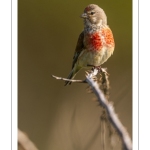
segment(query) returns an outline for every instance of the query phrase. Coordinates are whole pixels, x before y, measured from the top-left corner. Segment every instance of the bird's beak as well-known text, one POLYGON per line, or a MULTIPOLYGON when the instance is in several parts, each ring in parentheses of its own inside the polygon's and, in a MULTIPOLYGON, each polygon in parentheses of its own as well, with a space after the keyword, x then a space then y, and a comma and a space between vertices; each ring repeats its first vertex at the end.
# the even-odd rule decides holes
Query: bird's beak
POLYGON ((87 18, 87 14, 85 13, 84 13, 79 17, 86 19, 87 18))

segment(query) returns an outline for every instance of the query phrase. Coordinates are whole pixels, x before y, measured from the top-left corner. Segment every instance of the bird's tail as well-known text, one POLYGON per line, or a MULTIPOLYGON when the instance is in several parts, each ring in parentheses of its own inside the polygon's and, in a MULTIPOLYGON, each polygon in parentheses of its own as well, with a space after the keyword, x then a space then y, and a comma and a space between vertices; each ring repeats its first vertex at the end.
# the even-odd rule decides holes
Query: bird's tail
MULTIPOLYGON (((67 78, 68 79, 74 79, 75 76, 80 69, 80 68, 77 69, 73 68, 67 78)), ((71 81, 66 81, 64 86, 71 84, 71 81)))

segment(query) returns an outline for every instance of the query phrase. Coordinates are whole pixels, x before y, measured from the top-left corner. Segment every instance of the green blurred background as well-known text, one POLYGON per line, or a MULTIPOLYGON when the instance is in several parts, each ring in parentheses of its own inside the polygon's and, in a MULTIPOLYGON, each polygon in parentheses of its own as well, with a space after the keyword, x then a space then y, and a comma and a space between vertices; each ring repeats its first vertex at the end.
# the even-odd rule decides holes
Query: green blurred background
MULTIPOLYGON (((71 69, 73 55, 78 36, 83 29, 83 21, 79 16, 87 5, 91 3, 96 4, 103 8, 108 18, 108 24, 113 32, 116 46, 113 56, 101 67, 107 67, 110 75, 110 82, 111 86, 110 93, 110 100, 114 102, 115 110, 119 117, 131 136, 132 136, 132 1, 130 0, 123 1, 117 0, 113 1, 101 0, 72 1, 68 0, 60 1, 62 0, 24 0, 19 0, 18 3, 18 127, 22 130, 27 133, 30 138, 40 150, 94 150, 100 150, 100 120, 101 108, 99 107, 97 102, 91 101, 95 96, 92 94, 88 94, 86 90, 87 85, 83 84, 73 84, 70 86, 64 87, 64 82, 56 80, 51 77, 51 74, 64 77, 67 77, 71 69)), ((83 79, 85 74, 83 69, 76 77, 76 79, 83 79)))

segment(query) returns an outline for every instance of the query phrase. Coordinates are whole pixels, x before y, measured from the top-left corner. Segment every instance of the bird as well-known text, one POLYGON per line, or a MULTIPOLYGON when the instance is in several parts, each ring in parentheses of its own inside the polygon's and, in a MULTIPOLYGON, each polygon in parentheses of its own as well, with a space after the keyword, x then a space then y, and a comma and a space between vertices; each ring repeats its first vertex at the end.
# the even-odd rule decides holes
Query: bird
MULTIPOLYGON (((75 75, 83 68, 87 68, 92 66, 95 67, 101 67, 102 64, 107 61, 109 57, 113 54, 115 46, 115 44, 113 34, 110 28, 107 24, 107 17, 103 9, 97 5, 95 4, 89 4, 89 5, 85 7, 84 11, 81 15, 80 17, 83 18, 84 27, 83 31, 79 35, 74 54, 73 59, 72 65, 72 69, 70 73, 67 78, 68 79, 74 79, 75 75)), ((71 81, 66 81, 64 86, 71 84, 71 81)))

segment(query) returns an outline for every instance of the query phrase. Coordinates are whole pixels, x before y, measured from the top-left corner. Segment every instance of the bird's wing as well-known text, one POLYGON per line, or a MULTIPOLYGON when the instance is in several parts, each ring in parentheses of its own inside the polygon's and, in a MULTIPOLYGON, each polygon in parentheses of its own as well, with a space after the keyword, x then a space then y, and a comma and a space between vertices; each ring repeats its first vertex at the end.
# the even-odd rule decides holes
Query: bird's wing
POLYGON ((74 67, 75 63, 76 63, 78 58, 84 47, 83 38, 84 40, 84 32, 83 30, 79 36, 78 40, 75 51, 73 59, 72 68, 74 67))

